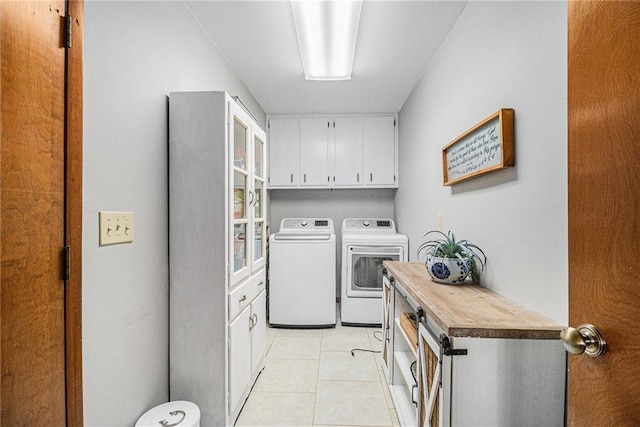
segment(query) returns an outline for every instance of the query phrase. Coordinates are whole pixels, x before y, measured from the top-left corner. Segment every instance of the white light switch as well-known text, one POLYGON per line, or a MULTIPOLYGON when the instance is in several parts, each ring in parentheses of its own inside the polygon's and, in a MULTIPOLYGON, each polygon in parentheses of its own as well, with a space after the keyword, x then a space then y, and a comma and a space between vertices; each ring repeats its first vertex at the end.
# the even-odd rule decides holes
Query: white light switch
POLYGON ((99 245, 102 246, 121 243, 128 243, 133 241, 133 212, 125 212, 99 211, 99 228, 100 232, 99 237, 99 245))

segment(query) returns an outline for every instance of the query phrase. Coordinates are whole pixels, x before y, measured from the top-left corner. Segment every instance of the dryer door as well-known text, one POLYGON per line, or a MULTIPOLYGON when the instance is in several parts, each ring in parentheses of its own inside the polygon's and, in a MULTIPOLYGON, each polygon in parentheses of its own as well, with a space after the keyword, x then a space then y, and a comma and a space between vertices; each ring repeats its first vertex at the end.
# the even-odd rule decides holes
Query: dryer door
POLYGON ((347 246, 347 270, 346 293, 348 297, 371 298, 382 298, 382 270, 384 261, 399 261, 404 259, 404 248, 400 246, 347 246))

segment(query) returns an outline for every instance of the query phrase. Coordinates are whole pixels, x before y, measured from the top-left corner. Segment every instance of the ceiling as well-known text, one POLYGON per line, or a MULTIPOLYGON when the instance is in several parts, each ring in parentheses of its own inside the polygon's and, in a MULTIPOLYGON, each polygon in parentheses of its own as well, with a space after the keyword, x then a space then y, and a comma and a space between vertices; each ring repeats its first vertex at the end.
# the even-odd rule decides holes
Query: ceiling
POLYGON ((185 0, 188 5, 219 48, 237 74, 267 114, 306 113, 367 113, 398 112, 422 75, 431 58, 445 38, 467 2, 463 1, 405 0, 364 0, 359 27, 352 79, 345 81, 308 81, 304 79, 290 1, 281 0, 243 1, 197 1, 185 0))

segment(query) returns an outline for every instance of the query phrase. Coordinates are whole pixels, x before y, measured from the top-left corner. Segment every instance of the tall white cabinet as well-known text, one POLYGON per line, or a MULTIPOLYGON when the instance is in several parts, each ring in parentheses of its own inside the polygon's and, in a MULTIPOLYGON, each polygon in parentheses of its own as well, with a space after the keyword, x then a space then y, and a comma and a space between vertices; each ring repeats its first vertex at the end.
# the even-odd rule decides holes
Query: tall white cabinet
POLYGON ((188 400, 197 404, 201 411, 201 425, 233 425, 264 363, 266 324, 265 262, 266 256, 266 135, 249 115, 226 92, 176 92, 169 95, 169 234, 170 298, 170 400, 188 400))

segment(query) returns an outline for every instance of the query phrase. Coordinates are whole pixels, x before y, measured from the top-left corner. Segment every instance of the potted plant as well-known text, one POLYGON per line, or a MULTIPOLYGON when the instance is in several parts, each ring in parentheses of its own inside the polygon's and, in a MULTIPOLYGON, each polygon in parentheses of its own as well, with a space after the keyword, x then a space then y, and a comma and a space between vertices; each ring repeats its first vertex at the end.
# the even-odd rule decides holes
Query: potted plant
POLYGON ((433 236, 435 238, 427 240, 420 245, 417 251, 418 255, 424 251, 426 255, 425 264, 427 270, 432 279, 436 282, 450 284, 462 284, 469 276, 474 283, 479 283, 481 274, 486 263, 486 257, 482 249, 467 240, 456 240, 454 234, 450 231, 446 234, 437 230, 433 230, 426 233, 423 237, 433 236))

